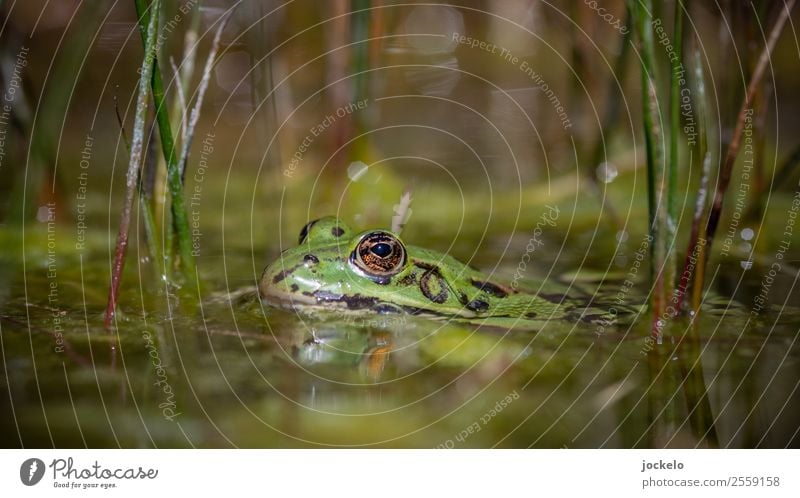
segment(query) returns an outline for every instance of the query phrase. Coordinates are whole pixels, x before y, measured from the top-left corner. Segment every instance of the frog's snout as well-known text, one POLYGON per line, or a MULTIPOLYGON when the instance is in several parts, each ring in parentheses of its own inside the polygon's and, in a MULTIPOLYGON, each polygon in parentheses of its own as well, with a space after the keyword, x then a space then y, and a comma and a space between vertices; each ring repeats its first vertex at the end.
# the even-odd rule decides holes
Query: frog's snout
POLYGON ((280 259, 264 269, 260 278, 258 287, 261 298, 271 301, 288 302, 309 301, 313 299, 312 294, 320 288, 321 284, 311 270, 315 265, 315 261, 304 261, 295 265, 287 265, 285 261, 280 259))

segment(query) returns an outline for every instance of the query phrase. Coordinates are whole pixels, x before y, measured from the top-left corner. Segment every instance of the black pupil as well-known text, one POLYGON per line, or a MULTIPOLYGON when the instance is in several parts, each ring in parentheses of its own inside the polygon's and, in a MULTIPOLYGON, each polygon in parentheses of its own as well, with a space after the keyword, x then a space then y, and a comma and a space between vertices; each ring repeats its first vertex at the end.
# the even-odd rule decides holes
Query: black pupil
POLYGON ((384 243, 379 243, 372 246, 371 251, 374 254, 382 258, 387 256, 391 254, 392 250, 391 245, 384 243))

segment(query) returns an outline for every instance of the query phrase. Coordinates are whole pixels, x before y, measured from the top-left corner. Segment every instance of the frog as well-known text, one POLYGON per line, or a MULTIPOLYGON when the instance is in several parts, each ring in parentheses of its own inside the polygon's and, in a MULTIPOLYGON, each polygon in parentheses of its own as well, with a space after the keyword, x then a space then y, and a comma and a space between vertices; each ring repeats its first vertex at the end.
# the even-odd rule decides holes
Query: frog
POLYGON ((311 312, 328 311, 375 314, 404 313, 428 318, 510 325, 568 317, 577 313, 586 319, 586 314, 564 294, 541 291, 529 291, 504 283, 448 254, 432 249, 406 244, 396 232, 381 228, 355 232, 342 220, 332 215, 308 222, 300 231, 297 245, 284 250, 276 260, 265 268, 259 280, 258 289, 261 300, 276 307, 311 312))

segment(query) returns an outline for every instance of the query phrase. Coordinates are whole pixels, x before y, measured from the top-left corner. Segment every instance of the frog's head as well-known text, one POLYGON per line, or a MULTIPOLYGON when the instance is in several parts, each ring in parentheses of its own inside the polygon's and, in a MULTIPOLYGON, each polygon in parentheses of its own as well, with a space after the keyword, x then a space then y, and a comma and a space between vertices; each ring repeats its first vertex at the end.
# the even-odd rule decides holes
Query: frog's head
POLYGON ((392 279, 403 272, 409 265, 405 246, 396 234, 385 230, 373 230, 356 234, 344 223, 335 217, 324 217, 306 224, 300 232, 298 245, 284 251, 278 259, 264 270, 259 283, 259 291, 262 297, 273 303, 295 307, 309 305, 338 303, 343 307, 351 309, 361 309, 393 301, 388 298, 392 291, 392 279))
POLYGON ((512 299, 513 289, 489 281, 487 276, 446 254, 414 246, 407 246, 391 231, 379 229, 356 233, 337 218, 327 217, 308 223, 301 231, 298 246, 285 250, 275 262, 264 270, 259 283, 261 297, 273 304, 292 307, 320 307, 384 313, 401 311, 446 316, 479 317, 491 314, 500 315, 518 314, 530 304, 530 299, 512 299))

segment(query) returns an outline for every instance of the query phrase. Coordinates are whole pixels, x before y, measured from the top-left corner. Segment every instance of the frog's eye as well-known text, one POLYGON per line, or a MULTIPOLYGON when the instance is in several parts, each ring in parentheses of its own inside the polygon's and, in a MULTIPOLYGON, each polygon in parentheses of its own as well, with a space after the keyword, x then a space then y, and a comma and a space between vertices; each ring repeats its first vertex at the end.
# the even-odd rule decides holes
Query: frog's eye
POLYGON ((399 239, 390 233, 378 231, 366 234, 359 242, 351 256, 351 261, 361 270, 370 276, 381 277, 391 276, 399 272, 406 265, 406 251, 399 239))

